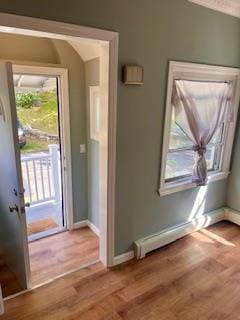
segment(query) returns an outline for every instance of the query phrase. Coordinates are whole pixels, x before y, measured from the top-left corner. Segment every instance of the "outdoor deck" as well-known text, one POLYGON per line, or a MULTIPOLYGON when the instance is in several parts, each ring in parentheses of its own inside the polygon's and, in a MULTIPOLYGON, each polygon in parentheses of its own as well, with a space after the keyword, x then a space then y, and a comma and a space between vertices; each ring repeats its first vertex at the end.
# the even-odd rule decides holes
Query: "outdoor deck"
POLYGON ((23 182, 25 193, 25 202, 31 206, 26 208, 26 218, 28 230, 29 240, 34 240, 62 230, 63 226, 62 202, 61 185, 60 157, 58 145, 51 145, 49 148, 49 152, 40 152, 21 156, 23 182))

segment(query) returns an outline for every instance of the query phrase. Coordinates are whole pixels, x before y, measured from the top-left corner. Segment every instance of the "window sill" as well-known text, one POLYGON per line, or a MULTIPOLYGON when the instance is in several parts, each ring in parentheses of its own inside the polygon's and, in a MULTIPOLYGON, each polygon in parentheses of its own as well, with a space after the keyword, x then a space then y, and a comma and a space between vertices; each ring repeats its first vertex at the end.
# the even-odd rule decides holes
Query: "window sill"
MULTIPOLYGON (((174 193, 185 190, 190 189, 198 187, 188 179, 188 180, 176 182, 168 183, 159 189, 159 195, 162 196, 168 195, 174 193)), ((207 185, 212 182, 225 179, 229 176, 230 172, 220 172, 218 173, 211 174, 208 176, 208 180, 207 185)))

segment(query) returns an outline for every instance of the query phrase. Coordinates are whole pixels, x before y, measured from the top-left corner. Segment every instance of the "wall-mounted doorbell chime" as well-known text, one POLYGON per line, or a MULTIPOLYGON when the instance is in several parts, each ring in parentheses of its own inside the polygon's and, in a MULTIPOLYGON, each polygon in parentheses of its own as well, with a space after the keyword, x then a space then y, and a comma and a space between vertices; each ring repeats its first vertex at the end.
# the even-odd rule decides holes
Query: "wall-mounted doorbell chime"
POLYGON ((144 81, 144 68, 143 66, 133 65, 124 65, 123 67, 122 78, 122 82, 126 85, 143 85, 144 81))

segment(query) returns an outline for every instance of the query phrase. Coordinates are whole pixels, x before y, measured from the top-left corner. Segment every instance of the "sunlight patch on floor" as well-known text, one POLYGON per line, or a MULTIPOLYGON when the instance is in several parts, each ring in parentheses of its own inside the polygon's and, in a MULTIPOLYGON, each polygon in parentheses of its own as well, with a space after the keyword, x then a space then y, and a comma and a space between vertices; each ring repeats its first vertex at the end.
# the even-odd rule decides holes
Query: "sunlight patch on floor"
POLYGON ((202 230, 192 234, 191 236, 200 241, 203 242, 211 244, 213 244, 217 242, 226 246, 236 247, 235 246, 235 244, 216 234, 206 229, 204 229, 202 230))
POLYGON ((235 247, 235 244, 231 243, 233 242, 230 242, 224 238, 210 231, 205 229, 206 230, 203 230, 199 231, 208 237, 224 245, 235 247))

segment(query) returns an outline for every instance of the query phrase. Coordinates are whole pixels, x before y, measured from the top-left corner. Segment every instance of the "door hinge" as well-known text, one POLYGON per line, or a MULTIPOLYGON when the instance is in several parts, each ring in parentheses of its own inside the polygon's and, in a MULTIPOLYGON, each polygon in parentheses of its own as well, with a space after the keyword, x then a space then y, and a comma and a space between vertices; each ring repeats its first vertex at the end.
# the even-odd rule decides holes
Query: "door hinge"
MULTIPOLYGON (((18 192, 14 187, 13 192, 13 194, 17 197, 18 196, 18 192)), ((22 197, 24 196, 25 190, 24 188, 22 192, 19 192, 19 196, 22 197)))

